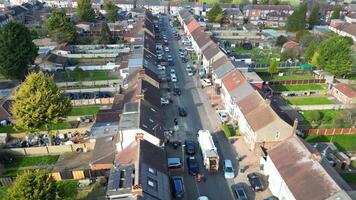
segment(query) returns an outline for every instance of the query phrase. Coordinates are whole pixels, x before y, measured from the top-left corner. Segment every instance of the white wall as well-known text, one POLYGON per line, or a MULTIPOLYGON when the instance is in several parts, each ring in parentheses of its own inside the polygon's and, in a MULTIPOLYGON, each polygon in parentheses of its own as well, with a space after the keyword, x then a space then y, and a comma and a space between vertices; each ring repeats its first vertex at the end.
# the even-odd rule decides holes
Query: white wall
POLYGON ((269 188, 273 195, 277 197, 281 200, 295 200, 295 198, 279 173, 277 169, 272 161, 268 155, 266 162, 262 157, 260 160, 260 164, 264 166, 263 168, 263 172, 267 177, 268 175, 269 188))
POLYGON ((160 140, 156 137, 140 129, 133 129, 129 130, 126 130, 120 131, 120 138, 122 138, 121 144, 123 149, 125 148, 133 142, 135 141, 136 137, 136 133, 143 133, 144 135, 144 139, 157 146, 159 146, 160 140))

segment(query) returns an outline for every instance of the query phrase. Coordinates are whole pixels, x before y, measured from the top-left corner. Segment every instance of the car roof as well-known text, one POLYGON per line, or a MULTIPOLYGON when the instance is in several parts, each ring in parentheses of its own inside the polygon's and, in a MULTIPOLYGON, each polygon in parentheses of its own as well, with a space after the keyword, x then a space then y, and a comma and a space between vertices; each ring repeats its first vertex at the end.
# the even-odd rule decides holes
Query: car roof
POLYGON ((168 164, 177 163, 181 163, 180 158, 173 157, 169 157, 168 160, 168 164))
POLYGON ((226 167, 232 167, 232 163, 231 160, 224 160, 224 163, 226 167))

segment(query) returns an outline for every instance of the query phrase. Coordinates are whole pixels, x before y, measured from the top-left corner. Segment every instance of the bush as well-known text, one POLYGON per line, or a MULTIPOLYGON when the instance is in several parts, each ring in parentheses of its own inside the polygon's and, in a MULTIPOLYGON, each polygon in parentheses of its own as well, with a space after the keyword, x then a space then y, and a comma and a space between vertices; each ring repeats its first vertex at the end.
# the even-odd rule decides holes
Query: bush
POLYGON ((224 133, 227 139, 228 138, 234 136, 236 136, 236 132, 234 128, 224 123, 222 126, 224 133))

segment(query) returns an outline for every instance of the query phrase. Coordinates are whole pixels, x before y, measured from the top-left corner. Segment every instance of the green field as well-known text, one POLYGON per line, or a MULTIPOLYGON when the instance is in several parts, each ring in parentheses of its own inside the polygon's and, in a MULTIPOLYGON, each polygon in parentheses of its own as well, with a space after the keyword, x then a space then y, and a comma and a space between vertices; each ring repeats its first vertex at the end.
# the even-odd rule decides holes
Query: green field
POLYGON ((105 80, 109 80, 118 79, 118 77, 109 75, 109 71, 107 70, 101 70, 99 71, 77 71, 65 72, 61 72, 60 77, 61 77, 60 80, 63 81, 69 81, 69 82, 73 81, 77 82, 78 81, 86 81, 105 80))
POLYGON ((325 135, 327 136, 321 135, 309 135, 304 139, 308 142, 314 143, 323 142, 332 142, 342 151, 356 151, 356 135, 325 135))
POLYGON ((324 85, 318 84, 309 84, 305 85, 288 85, 284 86, 280 85, 275 85, 271 86, 272 89, 276 91, 305 91, 316 90, 320 90, 324 89, 324 85))
MULTIPOLYGON (((59 122, 55 124, 50 124, 49 126, 49 130, 55 130, 70 129, 74 127, 74 125, 78 122, 74 121, 62 121, 64 122, 59 122)), ((15 129, 15 127, 13 126, 0 126, 0 132, 3 133, 19 133, 26 132, 25 130, 19 129, 15 129)), ((41 128, 40 127, 40 131, 45 131, 47 130, 45 126, 41 128)))
POLYGON ((299 112, 302 116, 304 120, 301 124, 302 125, 307 129, 314 128, 330 128, 337 127, 335 123, 335 119, 338 113, 342 112, 341 111, 335 110, 304 110, 306 111, 301 111, 299 112))
POLYGON ((90 115, 94 115, 99 111, 100 107, 101 106, 81 106, 79 107, 73 107, 70 113, 69 112, 69 116, 79 116, 90 115))
POLYGON ((271 58, 280 58, 280 53, 276 51, 273 51, 269 49, 263 49, 255 48, 251 50, 246 50, 242 48, 238 47, 240 48, 235 48, 234 51, 241 54, 251 54, 252 56, 252 60, 261 64, 269 64, 271 58))
POLYGON ((57 182, 58 192, 60 193, 63 200, 67 200, 76 199, 77 194, 78 192, 78 188, 77 181, 73 180, 62 180, 57 182))
POLYGON ((295 75, 279 76, 274 75, 272 76, 261 76, 261 78, 265 81, 276 81, 293 80, 311 80, 315 78, 311 75, 309 74, 305 74, 303 75, 295 75))
POLYGON ((13 157, 12 160, 8 160, 3 163, 5 168, 14 168, 27 167, 34 166, 47 165, 51 165, 56 163, 59 157, 59 155, 50 155, 46 156, 42 156, 20 157, 13 157))
POLYGON ((326 97, 316 97, 304 98, 300 98, 296 97, 298 98, 288 98, 286 99, 289 104, 294 105, 319 105, 334 104, 335 102, 331 100, 330 100, 326 97))
POLYGON ((347 183, 352 184, 356 184, 356 173, 340 173, 340 174, 347 183))

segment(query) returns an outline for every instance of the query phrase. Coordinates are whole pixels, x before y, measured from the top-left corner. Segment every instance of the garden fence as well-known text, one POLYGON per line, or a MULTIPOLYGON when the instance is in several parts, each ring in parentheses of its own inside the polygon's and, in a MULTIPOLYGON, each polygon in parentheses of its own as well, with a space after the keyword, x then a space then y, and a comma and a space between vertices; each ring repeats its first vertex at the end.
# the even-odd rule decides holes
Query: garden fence
POLYGON ((273 81, 268 81, 268 84, 271 85, 296 85, 313 84, 322 84, 326 83, 326 79, 312 79, 310 80, 289 80, 273 81))
POLYGON ((304 130, 303 133, 307 135, 353 135, 355 134, 356 136, 356 128, 332 128, 330 129, 314 129, 304 130))

